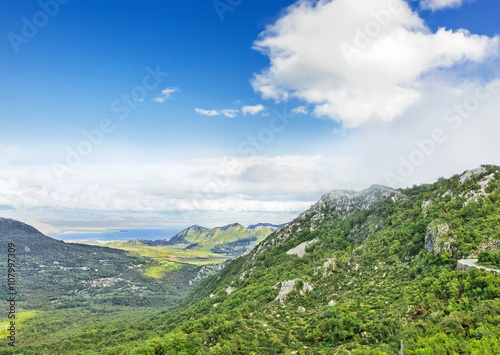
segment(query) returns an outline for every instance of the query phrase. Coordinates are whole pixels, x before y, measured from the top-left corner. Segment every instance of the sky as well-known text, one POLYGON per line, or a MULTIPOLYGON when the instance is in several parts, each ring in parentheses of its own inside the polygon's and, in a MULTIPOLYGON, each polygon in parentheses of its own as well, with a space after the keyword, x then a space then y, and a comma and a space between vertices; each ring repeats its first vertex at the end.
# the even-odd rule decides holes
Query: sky
POLYGON ((500 78, 498 0, 301 0, 297 1, 225 0, 208 1, 108 0, 44 0, 28 2, 4 0, 0 16, 0 216, 39 221, 61 227, 90 226, 186 226, 197 224, 212 227, 237 222, 245 225, 262 222, 281 223, 289 221, 333 189, 364 189, 375 183, 397 188, 432 182, 486 164, 500 164, 499 147, 500 78))

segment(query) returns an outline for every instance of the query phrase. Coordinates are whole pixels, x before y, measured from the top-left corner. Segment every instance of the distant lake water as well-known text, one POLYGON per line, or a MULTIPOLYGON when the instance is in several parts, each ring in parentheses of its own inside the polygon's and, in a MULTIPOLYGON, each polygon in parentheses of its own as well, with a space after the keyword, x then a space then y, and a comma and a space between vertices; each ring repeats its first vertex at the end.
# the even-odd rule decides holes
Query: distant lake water
POLYGON ((156 240, 159 239, 169 239, 185 228, 166 228, 157 229, 151 228, 144 228, 142 229, 110 229, 106 232, 96 233, 87 232, 71 233, 66 233, 48 234, 52 237, 59 240, 96 240, 108 242, 115 241, 122 241, 134 239, 156 240))

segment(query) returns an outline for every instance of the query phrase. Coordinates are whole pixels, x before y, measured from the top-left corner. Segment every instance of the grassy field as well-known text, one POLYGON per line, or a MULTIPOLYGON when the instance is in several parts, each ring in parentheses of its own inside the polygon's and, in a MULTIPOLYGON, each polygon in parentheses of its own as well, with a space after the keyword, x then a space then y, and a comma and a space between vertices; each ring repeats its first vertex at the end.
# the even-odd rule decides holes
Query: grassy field
POLYGON ((162 247, 156 247, 141 245, 128 245, 122 242, 111 242, 102 246, 124 250, 137 253, 143 256, 178 262, 182 262, 197 265, 203 265, 223 262, 227 259, 220 255, 208 251, 196 250, 186 250, 168 246, 162 247))

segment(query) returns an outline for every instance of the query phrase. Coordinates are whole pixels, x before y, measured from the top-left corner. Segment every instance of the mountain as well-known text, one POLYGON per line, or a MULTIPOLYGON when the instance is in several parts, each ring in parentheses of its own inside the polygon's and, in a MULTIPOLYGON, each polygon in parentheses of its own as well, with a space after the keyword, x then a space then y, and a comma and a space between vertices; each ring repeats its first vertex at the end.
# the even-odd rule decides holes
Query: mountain
POLYGON ((148 246, 168 246, 186 250, 201 251, 219 254, 224 257, 233 258, 242 254, 248 252, 271 233, 284 225, 275 225, 267 223, 262 223, 250 226, 246 228, 236 222, 228 225, 211 229, 196 225, 187 228, 169 239, 151 241, 142 239, 123 242, 113 242, 106 245, 115 248, 143 245, 148 246))
MULTIPOLYGON (((446 179, 442 177, 435 183, 398 190, 376 185, 362 191, 334 191, 325 195, 316 203, 289 224, 274 231, 250 252, 233 260, 218 274, 210 276, 199 284, 180 305, 138 322, 117 323, 107 328, 89 342, 88 337, 95 325, 89 324, 76 333, 53 340, 54 354, 101 353, 174 354, 500 354, 500 275, 477 269, 456 272, 457 260, 483 256, 485 250, 494 251, 500 248, 500 167, 487 165, 446 179)), ((39 337, 32 327, 35 321, 26 323, 24 336, 34 344, 39 337)))
POLYGON ((500 246, 500 167, 483 166, 432 184, 397 190, 375 185, 363 191, 334 191, 325 195, 316 203, 290 223, 274 232, 249 253, 234 260, 218 274, 203 281, 187 298, 180 309, 155 320, 151 326, 168 325, 168 332, 135 347, 144 351, 157 343, 165 354, 172 349, 185 349, 186 353, 206 352, 216 353, 299 354, 395 354, 402 351, 406 354, 493 354, 500 353, 500 277, 492 273, 476 270, 465 272, 455 270, 458 259, 473 257, 481 250, 492 250, 500 246), (173 339, 186 339, 181 345, 173 339))
MULTIPOLYGON (((61 307, 89 304, 132 305, 136 306, 157 305, 173 305, 190 291, 189 281, 197 275, 199 268, 191 265, 176 263, 160 263, 154 260, 133 255, 121 250, 80 244, 68 244, 46 236, 30 225, 12 219, 0 218, 0 244, 6 246, 11 242, 15 247, 15 263, 21 304, 26 308, 42 308, 52 304, 61 307)), ((2 284, 0 291, 1 297, 6 297, 7 292, 6 285, 2 284)), ((6 263, 1 263, 2 274, 6 275, 6 263)))

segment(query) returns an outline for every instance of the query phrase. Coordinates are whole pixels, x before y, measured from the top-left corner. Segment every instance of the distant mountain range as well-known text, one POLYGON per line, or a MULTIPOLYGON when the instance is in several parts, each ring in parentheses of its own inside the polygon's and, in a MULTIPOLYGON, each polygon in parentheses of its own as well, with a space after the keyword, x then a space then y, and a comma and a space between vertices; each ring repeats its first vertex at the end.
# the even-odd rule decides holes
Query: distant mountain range
POLYGON ((115 247, 130 245, 163 246, 170 246, 181 249, 206 251, 231 257, 236 257, 252 249, 270 234, 286 224, 276 225, 268 223, 261 223, 250 226, 246 228, 240 224, 236 223, 210 229, 198 225, 194 225, 181 231, 170 239, 151 240, 137 239, 120 242, 109 243, 110 246, 115 247))

